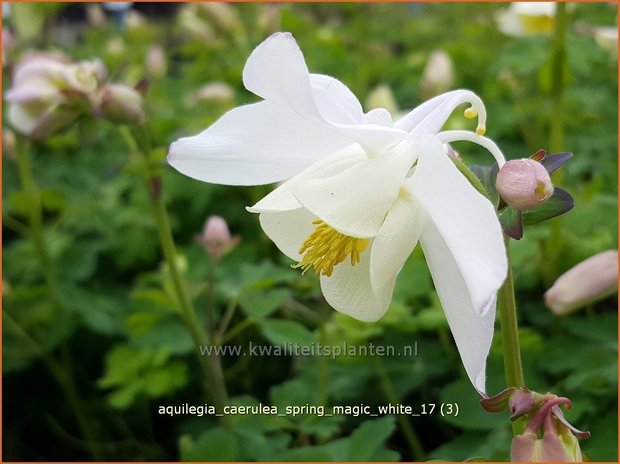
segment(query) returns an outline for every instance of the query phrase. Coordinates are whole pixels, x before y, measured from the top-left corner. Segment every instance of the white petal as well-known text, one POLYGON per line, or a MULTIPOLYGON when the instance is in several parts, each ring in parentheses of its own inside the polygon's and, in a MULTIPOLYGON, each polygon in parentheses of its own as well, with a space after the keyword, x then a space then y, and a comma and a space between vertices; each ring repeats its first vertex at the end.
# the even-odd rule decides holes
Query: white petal
POLYGON ((288 180, 247 210, 256 213, 285 211, 301 207, 301 205, 293 193, 293 188, 302 181, 311 178, 323 178, 331 176, 367 159, 364 151, 358 144, 353 144, 326 157, 314 164, 310 166, 294 177, 288 180))
POLYGON ((395 123, 395 127, 413 133, 437 133, 444 125, 447 120, 456 108, 465 103, 469 103, 476 111, 478 115, 479 126, 484 126, 486 119, 486 112, 483 103, 477 95, 468 90, 455 90, 435 97, 427 101, 414 109, 409 113, 395 123))
POLYGON ((213 125, 195 137, 182 138, 171 145, 168 158, 169 163, 176 169, 187 176, 207 182, 232 185, 255 185, 276 182, 292 177, 316 161, 351 143, 348 139, 287 109, 266 101, 260 103, 239 107, 228 112, 213 125))
POLYGON ((351 142, 358 142, 373 156, 380 154, 385 148, 395 143, 404 136, 403 131, 371 123, 362 124, 363 113, 356 98, 345 85, 330 76, 310 75, 302 53, 291 33, 276 33, 269 37, 255 49, 249 58, 244 69, 243 80, 246 88, 262 98, 282 107, 287 108, 298 115, 313 121, 350 138, 351 142))
POLYGON ((425 209, 429 217, 429 221, 434 223, 443 240, 450 251, 468 290, 469 299, 466 303, 471 302, 478 312, 482 314, 489 309, 497 291, 505 279, 507 272, 507 262, 502 231, 494 209, 491 203, 473 188, 445 153, 441 142, 434 136, 425 136, 420 138, 418 163, 415 172, 407 182, 407 186, 421 206, 425 209))
POLYGON ((275 243, 279 250, 292 259, 300 262, 301 258, 299 250, 304 241, 315 229, 317 226, 311 223, 317 218, 302 207, 291 211, 271 213, 264 213, 260 214, 260 222, 263 229, 267 236, 275 243))
POLYGON ((20 103, 39 102, 43 101, 48 102, 62 102, 67 98, 61 93, 57 87, 52 85, 48 80, 34 78, 24 82, 22 82, 8 90, 5 95, 5 99, 9 102, 16 103, 20 103))
POLYGON ((278 32, 272 35, 258 46, 252 53, 246 63, 243 73, 243 81, 246 88, 262 98, 289 108, 302 115, 316 119, 320 119, 313 97, 309 80, 309 73, 302 53, 297 43, 291 34, 278 32))
POLYGON ((361 162, 333 176, 321 179, 308 179, 302 181, 292 189, 299 202, 333 228, 348 236, 364 238, 376 236, 384 221, 390 207, 398 195, 402 183, 413 161, 415 154, 409 142, 403 142, 392 150, 379 157, 361 162))
POLYGON ((483 315, 479 314, 478 308, 473 306, 469 294, 469 285, 464 281, 460 266, 455 262, 452 250, 446 243, 434 224, 430 223, 425 228, 421 236, 420 241, 440 300, 468 376, 473 385, 481 392, 485 393, 485 366, 493 335, 495 315, 495 298, 491 302, 487 310, 483 315))
POLYGON ((385 286, 382 293, 377 295, 372 289, 370 281, 370 250, 366 249, 360 256, 360 262, 353 267, 349 261, 345 261, 334 268, 333 274, 329 277, 321 276, 320 280, 322 292, 327 301, 333 308, 358 320, 369 322, 373 322, 381 318, 389 307, 396 278, 395 274, 385 286))
POLYGON ((373 242, 371 253, 370 272, 371 284, 375 293, 380 294, 387 287, 391 286, 394 279, 415 247, 425 224, 426 216, 425 212, 414 203, 411 199, 404 196, 399 196, 392 206, 378 235, 373 242))
POLYGON ((317 74, 310 74, 309 76, 313 97, 320 114, 327 121, 332 123, 351 124, 359 124, 362 122, 363 112, 361 104, 352 92, 342 83, 333 77, 317 74))
POLYGON ((8 121, 15 130, 22 134, 30 135, 38 125, 40 120, 41 112, 35 113, 28 111, 24 105, 18 104, 10 104, 8 112, 8 121))

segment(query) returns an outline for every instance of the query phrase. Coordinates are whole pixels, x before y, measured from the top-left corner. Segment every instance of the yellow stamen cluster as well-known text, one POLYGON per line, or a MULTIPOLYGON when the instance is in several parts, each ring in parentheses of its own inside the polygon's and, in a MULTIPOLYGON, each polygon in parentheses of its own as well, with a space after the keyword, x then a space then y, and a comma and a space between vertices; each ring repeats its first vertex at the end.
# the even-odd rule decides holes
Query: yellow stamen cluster
POLYGON ((337 231, 319 219, 312 221, 317 227, 304 242, 298 252, 303 255, 302 261, 292 267, 302 269, 302 274, 306 272, 312 266, 316 273, 328 277, 332 275, 334 267, 342 262, 350 255, 351 266, 360 263, 360 253, 364 251, 368 246, 369 240, 347 236, 337 231))

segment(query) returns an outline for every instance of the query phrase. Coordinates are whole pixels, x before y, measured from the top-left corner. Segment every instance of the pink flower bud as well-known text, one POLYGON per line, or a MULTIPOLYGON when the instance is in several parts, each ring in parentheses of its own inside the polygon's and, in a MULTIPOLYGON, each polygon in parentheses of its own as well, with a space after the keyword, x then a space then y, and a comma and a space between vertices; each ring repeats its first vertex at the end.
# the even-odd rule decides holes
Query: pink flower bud
POLYGON ((541 163, 530 159, 520 159, 509 161, 502 167, 497 176, 496 183, 496 189, 506 203, 511 206, 519 210, 526 210, 539 205, 546 201, 553 194, 554 188, 548 172, 541 163))
POLYGON ((219 81, 214 81, 206 84, 190 94, 185 102, 188 107, 192 107, 201 102, 207 102, 212 103, 216 102, 227 103, 232 103, 234 99, 234 89, 227 83, 219 81))
POLYGON ((5 95, 5 99, 9 102, 8 121, 16 131, 33 138, 46 137, 71 122, 81 114, 89 110, 91 99, 101 80, 105 78, 106 70, 101 61, 97 60, 74 63, 62 55, 38 53, 27 55, 16 65, 12 80, 12 85, 5 95))
POLYGON ((166 57, 164 51, 160 45, 154 45, 148 50, 146 58, 146 67, 150 75, 156 77, 162 77, 166 74, 167 68, 167 64, 166 57))
POLYGON ((421 78, 420 88, 423 98, 427 99, 442 93, 446 91, 452 87, 454 80, 454 72, 451 58, 444 50, 436 50, 431 53, 429 57, 421 78))
POLYGON ((564 404, 570 407, 570 400, 550 394, 542 395, 539 408, 532 412, 529 417, 526 429, 523 433, 514 437, 511 446, 511 461, 516 462, 582 462, 582 455, 576 435, 586 438, 590 436, 589 432, 582 432, 575 429, 570 424, 566 425, 559 405, 564 404))
POLYGON ((127 85, 121 84, 109 84, 102 89, 101 100, 101 112, 103 116, 114 122, 134 124, 139 124, 143 122, 145 117, 142 105, 142 95, 135 89, 127 85))
POLYGON ((545 303, 554 314, 561 315, 570 313, 582 307, 611 295, 617 291, 618 285, 618 250, 609 250, 588 258, 575 266, 559 277, 553 285, 544 295, 545 303))
POLYGON ((17 159, 17 154, 16 150, 17 144, 15 134, 12 130, 8 129, 2 129, 2 153, 10 159, 17 159))
POLYGON ((215 258, 219 258, 232 249, 239 242, 239 237, 232 237, 225 219, 219 216, 210 216, 206 222, 201 236, 197 237, 196 240, 200 243, 204 245, 208 254, 215 258))

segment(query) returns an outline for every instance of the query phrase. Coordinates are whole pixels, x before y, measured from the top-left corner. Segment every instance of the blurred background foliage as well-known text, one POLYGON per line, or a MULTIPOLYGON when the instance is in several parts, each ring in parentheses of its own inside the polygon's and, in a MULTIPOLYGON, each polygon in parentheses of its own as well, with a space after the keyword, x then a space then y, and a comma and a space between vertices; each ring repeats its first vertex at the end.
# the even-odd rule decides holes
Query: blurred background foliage
MULTIPOLYGON (((61 50, 75 59, 102 58, 115 80, 134 85, 146 78, 149 82, 146 109, 154 156, 164 165, 163 188, 179 253, 178 260, 202 320, 212 288, 218 318, 233 314, 223 340, 229 345, 304 343, 406 346, 418 342, 418 357, 263 357, 225 356, 221 358, 231 405, 355 405, 459 403, 459 416, 384 417, 350 416, 316 417, 230 416, 227 425, 212 417, 158 415, 159 405, 208 404, 191 340, 182 323, 146 193, 116 125, 84 118, 67 131, 31 145, 35 180, 41 189, 45 240, 58 282, 61 305, 50 300, 36 251, 27 237, 28 196, 22 190, 10 146, 3 155, 3 460, 356 460, 507 460, 511 434, 506 415, 489 415, 478 406, 478 396, 466 378, 421 253, 417 249, 401 271, 391 309, 377 324, 362 323, 332 311, 322 299, 316 275, 299 275, 260 230, 257 217, 244 211, 273 187, 269 186, 236 188, 198 183, 166 167, 162 158, 172 140, 201 131, 229 109, 257 99, 242 87, 241 70, 251 50, 272 32, 285 29, 296 36, 311 71, 336 76, 363 101, 370 95, 383 106, 395 105, 375 90, 389 88, 401 112, 431 96, 421 80, 431 52, 442 49, 452 61, 452 88, 471 88, 485 100, 488 112, 488 133, 510 158, 524 157, 550 145, 549 135, 553 114, 549 35, 512 38, 499 31, 496 18, 508 4, 229 4, 221 9, 179 4, 136 4, 127 15, 104 11, 98 4, 16 4, 3 24, 13 36, 4 42, 3 89, 11 85, 11 67, 27 50, 61 50), (195 239, 208 215, 223 216, 241 243, 220 260, 214 260, 195 239), (146 59, 153 46, 162 47, 164 65, 146 59)), ((554 221, 527 229, 524 239, 513 244, 523 360, 528 387, 570 397, 575 405, 566 415, 578 427, 593 434, 581 447, 592 460, 617 460, 617 302, 612 298, 574 314, 557 318, 543 304, 542 295, 559 274, 596 252, 617 247, 617 54, 600 46, 592 32, 596 26, 616 26, 616 5, 583 3, 569 7, 564 104, 564 150, 576 153, 564 169, 562 184, 575 198, 575 209, 561 219, 561 234, 553 234, 554 221)), ((489 361, 488 392, 503 389, 500 333, 496 334, 489 361)), ((488 162, 488 156, 475 146, 456 146, 467 162, 488 162)), ((470 127, 460 113, 448 122, 450 128, 470 127)))

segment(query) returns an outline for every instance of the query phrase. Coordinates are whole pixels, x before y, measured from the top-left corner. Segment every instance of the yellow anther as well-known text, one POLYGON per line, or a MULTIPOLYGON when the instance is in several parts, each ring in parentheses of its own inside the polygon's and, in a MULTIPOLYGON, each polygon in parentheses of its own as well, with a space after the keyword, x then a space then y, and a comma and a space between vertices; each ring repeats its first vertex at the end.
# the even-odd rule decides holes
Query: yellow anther
POLYGON ((360 255, 368 246, 370 240, 351 237, 338 232, 318 218, 312 223, 318 226, 308 237, 299 249, 299 253, 303 256, 301 261, 292 267, 302 269, 302 274, 306 272, 312 266, 318 275, 324 275, 328 277, 332 275, 334 267, 342 262, 350 255, 351 266, 360 263, 360 255))
POLYGON ((470 119, 472 119, 478 116, 478 114, 474 107, 470 107, 465 110, 464 109, 464 114, 465 118, 470 119))
POLYGON ((476 131, 476 134, 481 136, 485 134, 486 132, 486 127, 482 125, 481 125, 477 127, 475 133, 476 131))

